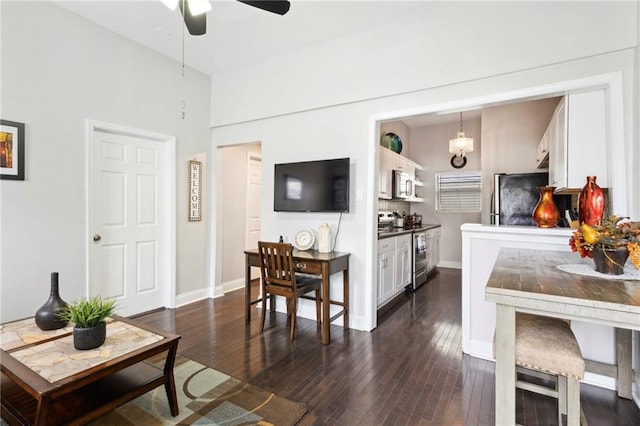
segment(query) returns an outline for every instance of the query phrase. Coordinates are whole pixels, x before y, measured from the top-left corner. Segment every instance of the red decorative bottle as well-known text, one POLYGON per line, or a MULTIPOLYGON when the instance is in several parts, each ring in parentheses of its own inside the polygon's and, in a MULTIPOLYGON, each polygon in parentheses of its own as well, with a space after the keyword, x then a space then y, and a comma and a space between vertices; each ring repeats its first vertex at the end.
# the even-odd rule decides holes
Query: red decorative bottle
POLYGON ((578 214, 580 224, 585 223, 591 226, 599 225, 603 217, 604 211, 604 195, 602 189, 596 184, 596 176, 587 176, 587 182, 580 192, 578 202, 578 214))
POLYGON ((560 219, 559 211, 553 199, 553 193, 556 187, 548 186, 537 187, 540 194, 540 198, 533 212, 533 220, 538 227, 547 228, 555 227, 560 219))

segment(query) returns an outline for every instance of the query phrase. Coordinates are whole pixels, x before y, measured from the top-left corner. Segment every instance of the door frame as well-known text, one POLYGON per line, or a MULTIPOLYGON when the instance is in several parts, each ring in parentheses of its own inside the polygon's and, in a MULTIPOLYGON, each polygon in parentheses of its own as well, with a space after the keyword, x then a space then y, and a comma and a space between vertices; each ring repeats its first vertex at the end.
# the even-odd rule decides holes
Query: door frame
POLYGON ((159 206, 167 212, 167 222, 163 229, 167 243, 164 254, 167 261, 162 272, 166 275, 167 283, 164 296, 164 305, 168 308, 174 308, 176 304, 176 158, 175 149, 176 137, 172 136, 125 126, 95 120, 86 119, 85 136, 86 153, 85 162, 85 176, 86 180, 85 195, 86 202, 85 217, 86 228, 85 233, 85 257, 87 261, 85 269, 85 295, 90 297, 90 282, 91 248, 93 243, 91 239, 93 226, 93 205, 95 198, 91 190, 94 184, 92 174, 94 168, 93 159, 94 134, 98 131, 126 136, 138 137, 162 143, 167 155, 167 162, 164 166, 167 178, 165 184, 168 192, 164 206, 159 206))

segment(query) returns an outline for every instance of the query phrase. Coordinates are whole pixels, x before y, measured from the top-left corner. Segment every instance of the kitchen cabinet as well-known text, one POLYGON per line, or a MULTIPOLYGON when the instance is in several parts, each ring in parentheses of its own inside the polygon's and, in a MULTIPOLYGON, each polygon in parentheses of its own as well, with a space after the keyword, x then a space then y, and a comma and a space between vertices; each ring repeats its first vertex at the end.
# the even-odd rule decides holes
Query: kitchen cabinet
MULTIPOLYGON (((399 170, 408 174, 412 177, 415 177, 416 171, 422 170, 424 168, 411 160, 380 145, 379 150, 379 173, 378 194, 378 198, 383 199, 392 199, 393 197, 392 189, 393 175, 393 170, 399 170)), ((411 200, 403 200, 406 201, 413 201, 411 200)))
POLYGON ((549 185, 557 188, 556 192, 561 192, 566 189, 581 188, 585 185, 587 176, 597 176, 597 181, 600 187, 608 187, 608 157, 607 152, 609 140, 607 130, 608 113, 604 89, 586 92, 569 94, 558 105, 548 128, 549 136, 549 185))
POLYGON ((396 277, 394 288, 394 295, 402 292, 406 286, 410 284, 412 279, 412 234, 407 234, 396 237, 396 258, 397 262, 396 277))
POLYGON ((549 158, 550 140, 551 126, 548 126, 542 138, 538 144, 537 148, 537 152, 536 163, 537 168, 549 168, 549 158))
POLYGON ((411 283, 412 275, 412 234, 408 233, 395 237, 385 238, 378 241, 378 275, 377 298, 377 306, 380 307, 404 291, 405 286, 411 283))
POLYGON ((394 162, 392 156, 392 151, 381 146, 379 149, 379 175, 378 198, 385 199, 392 199, 392 171, 394 162))
POLYGON ((396 264, 395 238, 386 238, 378 241, 378 277, 377 300, 378 307, 380 306, 392 297, 395 284, 394 282, 396 274, 395 270, 396 264))
POLYGON ((440 251, 441 227, 437 227, 429 230, 431 234, 428 234, 429 247, 430 251, 430 259, 427 268, 427 273, 431 272, 432 270, 436 268, 440 260, 440 251))

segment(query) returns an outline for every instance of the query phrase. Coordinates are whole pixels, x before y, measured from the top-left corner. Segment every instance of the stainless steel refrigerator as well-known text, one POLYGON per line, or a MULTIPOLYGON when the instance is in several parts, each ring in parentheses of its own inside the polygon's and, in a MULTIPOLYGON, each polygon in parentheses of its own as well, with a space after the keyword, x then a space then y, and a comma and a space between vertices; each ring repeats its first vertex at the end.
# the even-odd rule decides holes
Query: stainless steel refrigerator
MULTIPOLYGON (((539 173, 509 174, 494 174, 494 185, 491 218, 491 223, 498 225, 509 225, 536 226, 532 218, 534 210, 540 198, 540 194, 537 188, 548 184, 548 173, 543 172, 539 173)), ((559 210, 561 219, 558 226, 564 226, 565 211, 571 209, 571 195, 554 195, 554 201, 559 210)))

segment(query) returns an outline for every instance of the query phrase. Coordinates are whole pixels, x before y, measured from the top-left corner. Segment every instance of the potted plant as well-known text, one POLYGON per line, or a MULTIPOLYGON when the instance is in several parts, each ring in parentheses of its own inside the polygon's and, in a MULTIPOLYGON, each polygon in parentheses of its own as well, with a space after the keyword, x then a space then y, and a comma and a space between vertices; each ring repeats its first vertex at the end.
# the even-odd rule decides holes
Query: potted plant
POLYGON ((572 250, 579 253, 581 257, 589 257, 594 259, 596 271, 615 275, 623 273, 624 265, 628 257, 636 268, 640 269, 640 222, 634 222, 627 218, 614 215, 601 219, 594 227, 583 222, 570 238, 569 244, 572 250))
POLYGON ((74 348, 81 350, 92 349, 101 346, 106 339, 106 319, 109 315, 113 314, 116 308, 116 302, 112 299, 104 299, 99 296, 89 298, 82 298, 68 305, 59 312, 58 316, 61 320, 70 321, 74 323, 73 335, 74 339, 74 348))

